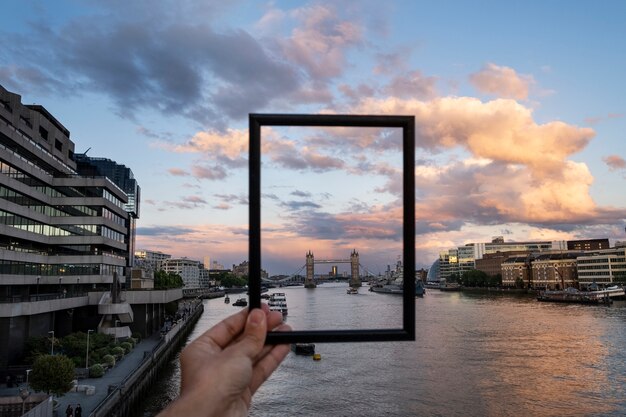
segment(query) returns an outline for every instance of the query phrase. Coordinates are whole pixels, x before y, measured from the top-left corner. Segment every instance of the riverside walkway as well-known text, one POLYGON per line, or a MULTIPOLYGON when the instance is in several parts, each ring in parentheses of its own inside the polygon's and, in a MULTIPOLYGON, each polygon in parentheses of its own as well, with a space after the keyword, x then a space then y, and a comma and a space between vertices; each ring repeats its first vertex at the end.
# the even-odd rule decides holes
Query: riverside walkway
MULTIPOLYGON (((92 387, 96 389, 89 396, 84 390, 68 392, 60 397, 54 397, 58 404, 54 415, 58 417, 64 417, 67 406, 71 405, 73 409, 80 403, 82 410, 82 416, 88 417, 109 396, 110 392, 123 385, 141 366, 145 360, 149 360, 153 353, 161 348, 165 344, 169 343, 179 331, 187 325, 192 316, 190 314, 176 324, 166 333, 162 335, 157 333, 148 338, 141 340, 132 351, 127 354, 121 359, 100 378, 90 378, 78 379, 78 387, 92 387)), ((28 388, 25 382, 11 388, 0 386, 0 396, 16 396, 21 388, 28 388)))

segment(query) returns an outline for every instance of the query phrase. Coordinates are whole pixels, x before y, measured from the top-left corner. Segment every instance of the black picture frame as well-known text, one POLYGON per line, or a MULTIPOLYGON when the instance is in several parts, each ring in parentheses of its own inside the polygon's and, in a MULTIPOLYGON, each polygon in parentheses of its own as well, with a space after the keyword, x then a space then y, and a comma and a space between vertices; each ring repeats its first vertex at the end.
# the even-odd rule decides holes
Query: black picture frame
MULTIPOLYGON (((297 114, 249 114, 249 308, 259 308, 261 303, 261 126, 349 127, 402 128, 403 166, 403 263, 406 277, 411 277, 415 270, 415 120, 413 116, 379 115, 297 114)), ((321 330, 280 332, 269 331, 266 340, 266 344, 301 343, 404 341, 415 340, 415 279, 404 279, 403 290, 402 328, 376 329, 321 330)))

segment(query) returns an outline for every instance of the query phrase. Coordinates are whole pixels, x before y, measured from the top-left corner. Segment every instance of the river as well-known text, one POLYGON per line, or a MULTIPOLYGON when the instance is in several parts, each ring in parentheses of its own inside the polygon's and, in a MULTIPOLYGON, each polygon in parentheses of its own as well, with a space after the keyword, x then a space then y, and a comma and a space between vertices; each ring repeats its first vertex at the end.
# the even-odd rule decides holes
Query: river
MULTIPOLYGON (((626 416, 626 303, 620 300, 609 307, 566 304, 541 303, 529 296, 502 294, 446 293, 430 289, 424 297, 415 299, 417 340, 413 342, 394 342, 331 344, 316 344, 316 350, 322 357, 321 362, 290 353, 284 362, 255 395, 250 415, 255 417, 284 416, 464 416, 626 416)), ((368 292, 364 286, 357 295, 346 295, 347 284, 324 284, 313 290, 296 287, 269 290, 286 293, 289 310, 287 321, 292 327, 303 330, 400 327, 402 297, 368 292)), ((146 400, 144 415, 153 415, 178 393, 179 364, 174 360, 153 390, 154 394, 146 400)), ((190 336, 191 340, 221 319, 239 310, 221 299, 205 300, 205 312, 190 336)))

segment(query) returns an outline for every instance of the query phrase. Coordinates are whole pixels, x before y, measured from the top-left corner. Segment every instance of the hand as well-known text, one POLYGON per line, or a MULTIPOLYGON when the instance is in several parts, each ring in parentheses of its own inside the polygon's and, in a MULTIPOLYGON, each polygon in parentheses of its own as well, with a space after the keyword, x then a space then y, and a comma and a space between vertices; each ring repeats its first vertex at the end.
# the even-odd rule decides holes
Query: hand
POLYGON ((158 417, 180 416, 189 417, 201 417, 225 416, 240 417, 247 416, 253 394, 278 366, 289 352, 289 345, 264 346, 267 330, 290 331, 289 326, 282 323, 282 314, 278 312, 270 312, 267 305, 262 305, 262 309, 244 310, 225 319, 197 338, 182 351, 180 359, 181 365, 181 391, 179 397, 166 408, 158 417))

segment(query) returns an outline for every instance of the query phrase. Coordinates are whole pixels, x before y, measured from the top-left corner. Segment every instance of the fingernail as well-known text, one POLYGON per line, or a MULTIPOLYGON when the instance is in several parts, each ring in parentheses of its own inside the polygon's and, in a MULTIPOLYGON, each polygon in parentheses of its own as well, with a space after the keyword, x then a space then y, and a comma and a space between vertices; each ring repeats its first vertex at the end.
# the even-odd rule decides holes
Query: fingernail
POLYGON ((257 325, 261 324, 263 320, 265 315, 262 310, 258 309, 255 309, 251 311, 249 315, 248 320, 250 324, 257 325))

